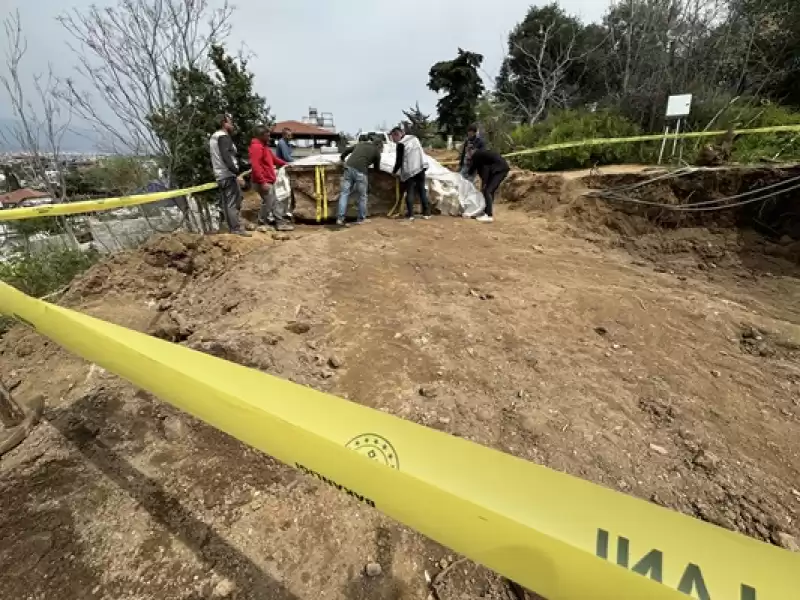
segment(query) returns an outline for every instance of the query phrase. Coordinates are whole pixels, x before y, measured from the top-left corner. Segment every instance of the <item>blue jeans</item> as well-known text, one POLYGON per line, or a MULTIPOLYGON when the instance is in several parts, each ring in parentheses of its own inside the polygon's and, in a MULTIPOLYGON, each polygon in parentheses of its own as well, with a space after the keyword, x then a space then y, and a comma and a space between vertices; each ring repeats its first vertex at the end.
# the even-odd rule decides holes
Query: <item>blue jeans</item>
POLYGON ((337 217, 337 221, 344 221, 347 210, 348 199, 353 191, 358 193, 358 220, 362 221, 366 218, 367 206, 367 202, 368 180, 367 175, 349 167, 345 167, 341 182, 341 191, 338 204, 337 217))

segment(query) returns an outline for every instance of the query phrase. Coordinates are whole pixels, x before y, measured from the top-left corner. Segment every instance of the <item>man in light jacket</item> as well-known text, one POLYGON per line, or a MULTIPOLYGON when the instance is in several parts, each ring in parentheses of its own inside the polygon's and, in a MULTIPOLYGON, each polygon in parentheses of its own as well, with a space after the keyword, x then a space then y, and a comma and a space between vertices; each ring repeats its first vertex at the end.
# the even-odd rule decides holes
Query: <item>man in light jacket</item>
POLYGON ((220 208, 227 223, 230 233, 244 237, 251 237, 249 233, 242 228, 239 215, 243 198, 241 188, 242 182, 239 177, 239 167, 237 157, 237 150, 231 137, 234 127, 231 115, 221 114, 216 119, 219 129, 210 137, 209 146, 212 167, 215 178, 218 184, 220 208))
POLYGON ((421 144, 415 136, 405 134, 399 127, 395 127, 390 134, 391 138, 396 145, 397 151, 393 174, 398 175, 406 190, 406 204, 407 208, 406 219, 410 221, 414 221, 414 194, 418 195, 422 206, 422 219, 431 219, 431 210, 425 185, 426 181, 426 171, 428 167, 427 161, 421 144))
MULTIPOLYGON (((282 131, 282 138, 277 142, 276 156, 287 163, 291 163, 294 162, 292 147, 290 143, 289 143, 292 138, 292 131, 288 128, 284 128, 282 131)), ((292 213, 295 203, 294 190, 292 189, 290 196, 289 206, 286 215, 290 220, 294 217, 292 213)))

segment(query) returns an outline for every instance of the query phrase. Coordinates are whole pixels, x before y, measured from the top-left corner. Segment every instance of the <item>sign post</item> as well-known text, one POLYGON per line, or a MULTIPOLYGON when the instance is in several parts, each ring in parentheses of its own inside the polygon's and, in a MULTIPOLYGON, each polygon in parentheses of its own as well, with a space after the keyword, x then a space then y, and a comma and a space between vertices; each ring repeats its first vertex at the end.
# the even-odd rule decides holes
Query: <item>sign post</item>
POLYGON ((673 143, 672 154, 673 157, 677 149, 678 138, 677 137, 681 130, 682 120, 690 115, 692 99, 692 94, 685 94, 683 95, 677 95, 669 96, 666 111, 666 122, 664 135, 659 156, 658 165, 662 162, 668 136, 670 131, 671 121, 676 121, 674 132, 675 136, 673 143))

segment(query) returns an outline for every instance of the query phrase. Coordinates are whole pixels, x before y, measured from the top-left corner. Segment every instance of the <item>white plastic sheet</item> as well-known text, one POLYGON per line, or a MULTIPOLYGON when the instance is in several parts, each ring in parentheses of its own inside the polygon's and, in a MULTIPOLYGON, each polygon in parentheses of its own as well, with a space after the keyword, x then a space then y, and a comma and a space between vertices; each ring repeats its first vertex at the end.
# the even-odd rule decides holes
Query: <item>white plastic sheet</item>
MULTIPOLYGON (((482 195, 473 184, 457 173, 449 170, 427 154, 425 158, 428 168, 426 174, 427 189, 433 205, 443 214, 454 216, 474 217, 482 213, 485 207, 485 203, 482 195)), ((318 154, 296 160, 292 165, 308 165, 337 164, 341 162, 339 154, 318 154)), ((284 200, 289 197, 291 190, 288 174, 285 169, 279 169, 278 174, 278 179, 276 183, 276 192, 280 200, 284 200)), ((394 167, 396 155, 394 149, 389 148, 384 150, 381 159, 381 171, 391 174, 394 167)))

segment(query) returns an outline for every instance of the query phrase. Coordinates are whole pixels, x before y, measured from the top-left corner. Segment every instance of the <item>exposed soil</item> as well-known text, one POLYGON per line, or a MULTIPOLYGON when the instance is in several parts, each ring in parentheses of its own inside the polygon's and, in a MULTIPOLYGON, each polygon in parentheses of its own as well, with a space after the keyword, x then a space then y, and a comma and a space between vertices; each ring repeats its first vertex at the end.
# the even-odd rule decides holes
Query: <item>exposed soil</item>
MULTIPOLYGON (((502 192, 508 202, 492 226, 446 217, 412 223, 382 219, 340 231, 305 226, 288 236, 256 234, 252 239, 178 234, 155 238, 141 250, 117 255, 76 280, 63 302, 93 315, 348 398, 657 503, 771 543, 790 547, 800 536, 800 268, 770 248, 790 245, 731 228, 662 229, 636 215, 615 213, 598 200, 576 199, 584 179, 514 174, 502 192)), ((197 600, 203 598, 396 600, 429 597, 426 570, 440 599, 512 598, 508 582, 381 515, 182 414, 97 367, 72 356, 27 329, 17 327, 0 339, 0 374, 20 401, 42 392, 49 402, 41 425, 0 463, 0 598, 197 600)))

